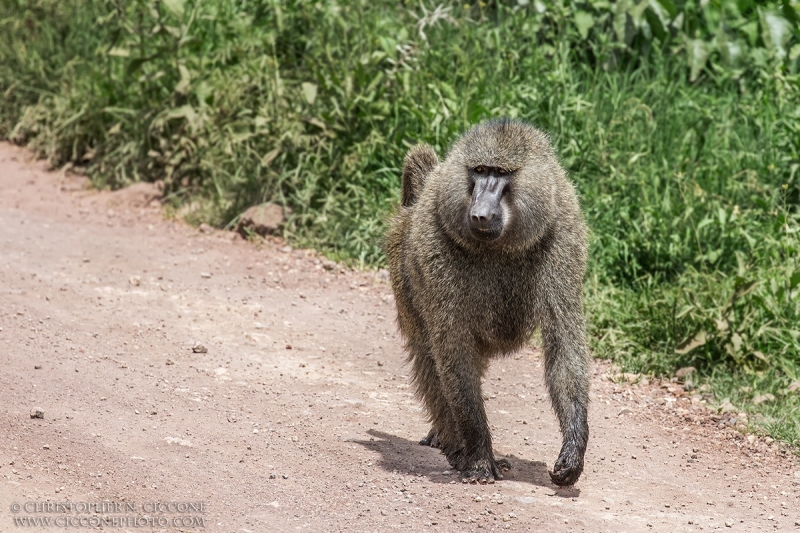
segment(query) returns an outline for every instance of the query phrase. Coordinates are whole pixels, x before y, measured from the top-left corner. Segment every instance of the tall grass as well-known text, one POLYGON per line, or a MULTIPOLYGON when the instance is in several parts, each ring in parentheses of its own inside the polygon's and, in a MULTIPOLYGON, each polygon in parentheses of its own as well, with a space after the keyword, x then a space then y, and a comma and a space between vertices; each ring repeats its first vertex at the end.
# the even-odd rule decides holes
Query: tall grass
POLYGON ((587 304, 596 353, 638 371, 663 374, 691 364, 723 394, 744 407, 765 413, 764 428, 787 441, 800 441, 800 396, 786 387, 800 378, 800 218, 800 99, 798 9, 796 4, 629 2, 507 2, 436 5, 358 0, 202 0, 7 0, 0 7, 0 135, 27 144, 54 163, 84 166, 98 186, 120 186, 132 181, 163 179, 171 201, 199 206, 190 216, 224 226, 249 205, 271 199, 294 208, 285 234, 293 241, 361 265, 381 265, 384 221, 397 202, 399 165, 408 146, 426 140, 442 153, 457 134, 483 118, 501 115, 526 119, 549 132, 580 193, 593 236, 587 304), (747 405, 751 398, 767 391, 778 397, 772 404, 747 405))

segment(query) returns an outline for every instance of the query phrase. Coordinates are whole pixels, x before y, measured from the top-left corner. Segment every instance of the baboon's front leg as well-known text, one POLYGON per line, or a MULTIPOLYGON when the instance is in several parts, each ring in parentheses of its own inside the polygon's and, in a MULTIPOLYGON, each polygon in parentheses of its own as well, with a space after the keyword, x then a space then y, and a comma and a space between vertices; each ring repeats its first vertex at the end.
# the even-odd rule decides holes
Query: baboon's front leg
POLYGON ((495 479, 503 479, 499 469, 510 467, 506 461, 499 465, 493 456, 492 440, 481 393, 481 374, 474 347, 451 338, 434 347, 436 367, 453 420, 462 439, 462 446, 458 448, 451 447, 449 443, 442 442, 442 451, 447 457, 452 466, 460 471, 463 479, 470 482, 493 483, 495 479))
POLYGON ((561 486, 572 485, 579 479, 584 467, 584 459, 589 433, 587 416, 588 400, 590 359, 586 343, 584 320, 580 296, 571 299, 562 297, 548 307, 542 321, 542 331, 545 360, 545 376, 552 404, 559 421, 562 434, 562 448, 550 476, 553 483, 561 486))

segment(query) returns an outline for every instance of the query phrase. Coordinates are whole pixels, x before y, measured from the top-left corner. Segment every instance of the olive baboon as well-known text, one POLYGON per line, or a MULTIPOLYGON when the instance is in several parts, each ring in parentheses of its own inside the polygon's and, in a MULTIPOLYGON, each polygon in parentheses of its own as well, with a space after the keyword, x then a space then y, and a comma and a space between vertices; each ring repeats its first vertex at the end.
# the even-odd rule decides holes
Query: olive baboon
POLYGON ((511 467, 507 461, 495 459, 481 391, 481 381, 491 357, 511 353, 528 341, 537 326, 541 327, 545 360, 545 378, 564 441, 550 478, 557 485, 573 485, 582 473, 588 437, 587 415, 590 359, 586 343, 581 291, 587 258, 587 234, 573 186, 569 183, 546 134, 523 122, 501 119, 478 124, 457 140, 442 163, 429 145, 417 145, 406 154, 402 175, 402 203, 388 230, 386 248, 399 322, 413 368, 413 382, 433 426, 421 443, 438 447, 465 481, 487 483, 502 478, 500 472, 511 467))

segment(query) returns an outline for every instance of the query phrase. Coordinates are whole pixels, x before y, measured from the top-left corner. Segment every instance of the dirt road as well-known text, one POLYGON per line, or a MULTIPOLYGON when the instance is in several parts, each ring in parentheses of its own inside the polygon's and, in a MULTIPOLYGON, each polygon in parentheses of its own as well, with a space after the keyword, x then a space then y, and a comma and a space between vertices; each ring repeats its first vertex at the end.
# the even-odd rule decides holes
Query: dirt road
POLYGON ((389 287, 381 274, 346 271, 309 252, 289 249, 280 243, 251 244, 217 231, 202 232, 163 217, 157 201, 148 203, 147 187, 113 193, 90 192, 81 178, 46 171, 21 149, 0 143, 0 531, 22 531, 31 520, 51 520, 41 530, 92 528, 104 517, 116 531, 526 531, 601 531, 800 530, 800 465, 779 446, 720 427, 698 400, 651 384, 614 384, 605 363, 595 363, 586 472, 573 490, 556 490, 547 474, 559 452, 560 436, 543 387, 541 356, 534 348, 494 364, 484 384, 497 454, 509 458, 513 467, 506 480, 488 486, 463 485, 436 450, 416 444, 429 428, 410 388, 389 287), (30 417, 36 407, 45 417, 30 417))

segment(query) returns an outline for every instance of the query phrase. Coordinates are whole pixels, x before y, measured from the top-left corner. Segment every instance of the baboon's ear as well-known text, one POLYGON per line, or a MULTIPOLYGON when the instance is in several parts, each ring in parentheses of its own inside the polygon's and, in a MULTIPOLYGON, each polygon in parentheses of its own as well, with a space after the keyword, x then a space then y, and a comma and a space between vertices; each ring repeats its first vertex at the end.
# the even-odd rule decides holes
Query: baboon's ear
POLYGON ((428 175, 439 163, 438 157, 432 147, 427 144, 417 144, 409 150, 404 159, 402 174, 402 205, 406 207, 413 205, 422 189, 425 181, 428 175))

